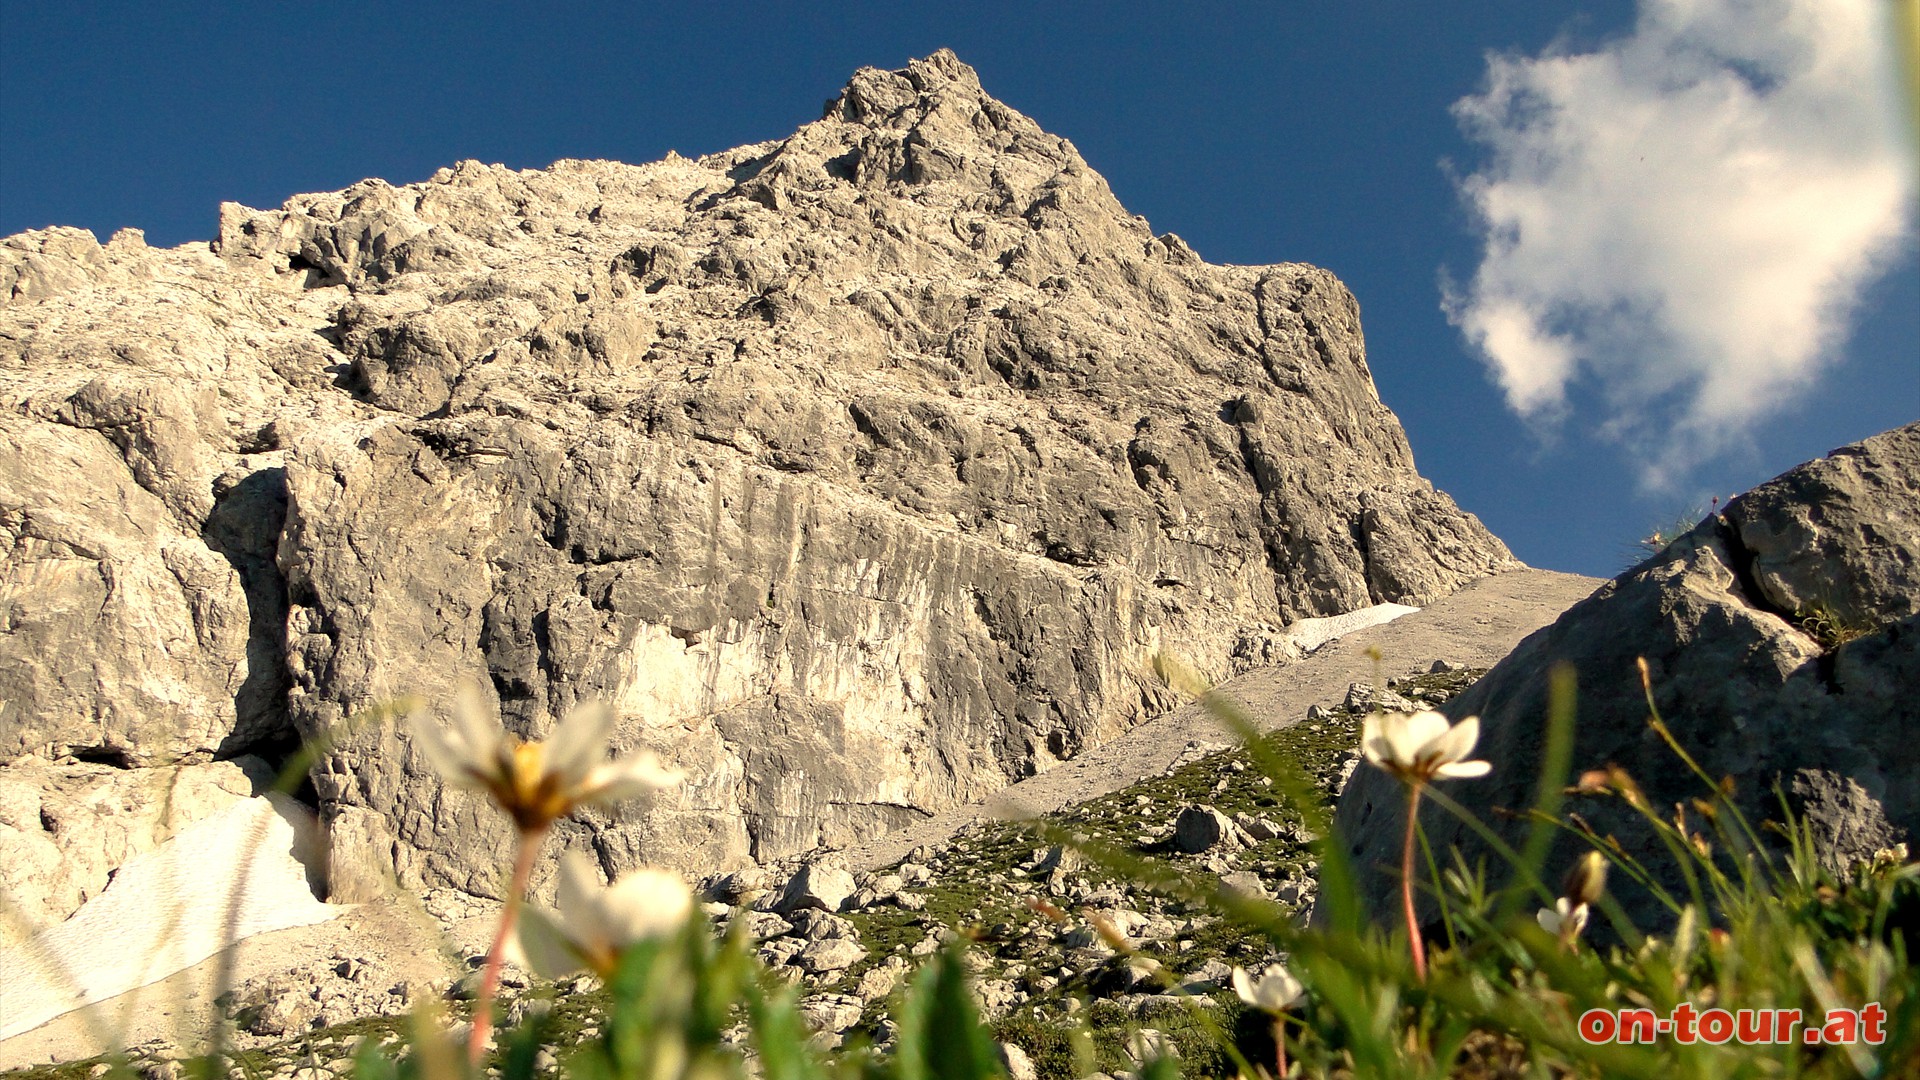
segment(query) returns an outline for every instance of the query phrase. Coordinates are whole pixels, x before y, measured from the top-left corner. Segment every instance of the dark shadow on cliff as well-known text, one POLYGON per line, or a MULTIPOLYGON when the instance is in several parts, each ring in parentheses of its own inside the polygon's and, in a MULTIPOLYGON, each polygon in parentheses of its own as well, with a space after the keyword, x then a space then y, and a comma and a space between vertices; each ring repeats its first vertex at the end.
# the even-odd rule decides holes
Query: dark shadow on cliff
POLYGON ((215 488, 215 504, 202 529, 202 538, 209 548, 224 557, 240 577, 249 615, 246 676, 235 695, 236 726, 217 748, 217 757, 228 758, 249 752, 263 757, 276 767, 299 747, 299 738, 288 715, 287 696, 290 683, 286 665, 287 586, 275 557, 288 506, 288 491, 285 468, 275 467, 255 471, 229 486, 215 488))

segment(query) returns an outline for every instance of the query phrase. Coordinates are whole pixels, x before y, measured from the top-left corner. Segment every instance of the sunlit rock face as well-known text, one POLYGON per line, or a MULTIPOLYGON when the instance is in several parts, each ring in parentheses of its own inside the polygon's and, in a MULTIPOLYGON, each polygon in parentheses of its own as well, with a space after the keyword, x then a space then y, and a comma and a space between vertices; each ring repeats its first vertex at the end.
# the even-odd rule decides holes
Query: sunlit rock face
POLYGON ((0 280, 16 283, 0 322, 16 488, 42 444, 62 446, 64 477, 13 496, 2 573, 15 614, 0 637, 0 753, 108 745, 131 758, 220 754, 295 733, 332 740, 312 776, 351 877, 496 891, 505 824, 477 799, 441 787, 401 726, 355 719, 406 694, 442 709, 462 681, 482 685, 512 731, 539 738, 577 700, 615 702, 618 751, 651 747, 689 774, 681 788, 561 823, 560 841, 592 850, 609 871, 647 860, 699 871, 851 841, 995 790, 1126 730, 1172 704, 1146 663, 1164 648, 1215 674, 1288 657, 1285 624, 1389 602, 1421 604, 1513 562, 1500 542, 1417 475, 1401 426, 1379 400, 1364 358, 1356 301, 1332 275, 1308 266, 1216 267, 1127 212, 1071 145, 985 94, 971 69, 944 51, 899 71, 861 70, 818 120, 784 140, 646 165, 569 161, 531 172, 466 162, 405 188, 373 180, 262 212, 226 204, 213 245, 159 252, 125 236, 104 247, 57 230, 4 241, 0 280), (52 673, 32 647, 74 641, 94 675, 52 673))

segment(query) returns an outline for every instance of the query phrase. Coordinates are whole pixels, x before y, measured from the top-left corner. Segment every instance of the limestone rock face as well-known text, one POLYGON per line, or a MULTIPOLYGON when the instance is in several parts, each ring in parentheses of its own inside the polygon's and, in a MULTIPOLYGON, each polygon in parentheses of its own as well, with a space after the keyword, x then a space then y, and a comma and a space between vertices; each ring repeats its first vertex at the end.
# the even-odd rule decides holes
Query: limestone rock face
MULTIPOLYGON (((1920 684, 1920 423, 1841 448, 1734 499, 1725 509, 1529 638, 1471 689, 1442 707, 1448 717, 1482 716, 1478 756, 1494 764, 1489 778, 1443 783, 1471 807, 1531 806, 1541 761, 1548 673, 1554 664, 1571 663, 1580 678, 1574 772, 1619 764, 1638 782, 1656 811, 1709 793, 1651 729, 1635 658, 1648 660, 1655 702, 1679 742, 1713 778, 1732 777, 1742 809, 1755 823, 1778 814, 1776 783, 1812 827, 1824 860, 1838 868, 1901 840, 1920 838, 1920 743, 1915 694, 1920 684)), ((1341 797, 1336 824, 1356 859, 1375 913, 1389 912, 1398 879, 1379 867, 1397 867, 1405 795, 1397 781, 1363 765, 1341 797)), ((1568 806, 1649 866, 1672 869, 1671 856, 1618 798, 1575 796, 1568 806)), ((1457 842, 1472 856, 1482 850, 1452 817, 1439 813, 1422 820, 1437 851, 1457 842)), ((1659 918, 1649 897, 1615 875, 1614 886, 1635 917, 1659 918)), ((1547 880, 1556 882, 1574 849, 1562 846, 1547 880)), ((1514 840, 1521 831, 1510 819, 1482 815, 1514 840)), ((1665 884, 1681 891, 1676 871, 1665 884)))
POLYGON ((286 489, 276 426, 367 414, 367 410, 331 386, 332 349, 314 331, 336 304, 231 270, 201 246, 154 252, 128 229, 103 248, 81 230, 52 229, 0 240, 0 315, 0 595, 0 761, 34 753, 134 767, 271 749, 292 735, 285 704, 285 586, 275 561, 286 489))
POLYGON ((1513 562, 1500 542, 1417 475, 1404 434, 1371 383, 1354 298, 1329 273, 1306 266, 1215 267, 1126 211, 1071 146, 984 93, 972 70, 944 51, 899 71, 861 70, 818 120, 784 140, 640 166, 568 160, 534 172, 465 163, 403 188, 372 180, 263 211, 225 204, 212 250, 151 251, 128 236, 101 248, 65 229, 9 239, 0 253, 12 305, 0 310, 0 374, 14 407, 0 416, 0 597, 0 754, 105 747, 128 763, 225 753, 297 734, 333 740, 313 779, 354 878, 494 891, 505 825, 480 801, 441 788, 403 730, 355 722, 368 707, 412 693, 439 708, 463 680, 485 686, 512 731, 538 738, 577 700, 609 698, 621 716, 616 749, 654 748, 691 777, 681 789, 561 823, 563 843, 591 848, 610 872, 647 860, 699 872, 851 841, 992 791, 1118 733, 1172 704, 1144 664, 1163 645, 1219 675, 1272 656, 1286 624, 1386 603, 1421 604, 1513 562))

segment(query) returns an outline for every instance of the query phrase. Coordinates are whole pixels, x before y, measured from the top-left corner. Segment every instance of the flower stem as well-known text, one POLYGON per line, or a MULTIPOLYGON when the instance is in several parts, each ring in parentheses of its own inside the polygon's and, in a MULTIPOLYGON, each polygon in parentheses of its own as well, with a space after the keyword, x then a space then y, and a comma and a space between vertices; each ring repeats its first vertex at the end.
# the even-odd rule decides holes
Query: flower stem
POLYGON ((1276 1078, 1283 1080, 1287 1075, 1288 1069, 1285 1042, 1284 1023, 1284 1015, 1276 1015, 1273 1022, 1272 1031, 1276 1049, 1276 1078))
POLYGON ((1424 984, 1427 977, 1425 949, 1419 928, 1413 896, 1414 860, 1418 807, 1423 785, 1419 780, 1410 782, 1410 792, 1402 864, 1402 896, 1404 913, 1415 972, 1418 981, 1424 984))
POLYGON ((546 834, 544 829, 520 831, 513 874, 496 933, 487 957, 482 983, 476 1003, 468 1048, 469 1065, 477 1070, 483 1058, 493 1027, 493 1004, 500 984, 505 946, 516 923, 537 854, 546 834))

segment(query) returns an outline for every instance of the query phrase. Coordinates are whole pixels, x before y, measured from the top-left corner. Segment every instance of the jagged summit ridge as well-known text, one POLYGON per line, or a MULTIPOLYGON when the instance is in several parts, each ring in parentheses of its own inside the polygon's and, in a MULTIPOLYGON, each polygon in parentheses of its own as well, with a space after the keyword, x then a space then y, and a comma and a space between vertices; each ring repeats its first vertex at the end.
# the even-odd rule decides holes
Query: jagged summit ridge
POLYGON ((141 763, 261 748, 328 730, 341 739, 313 776, 333 837, 336 886, 350 894, 380 875, 491 891, 502 824, 436 782, 401 731, 340 726, 367 706, 408 693, 444 703, 463 679, 487 686, 511 728, 536 737, 581 697, 615 701, 622 747, 655 747, 694 777, 683 789, 562 830, 612 870, 646 859, 702 870, 867 836, 1046 768, 1172 704, 1144 662, 1165 647, 1216 673, 1283 658, 1282 625, 1389 601, 1419 604, 1514 562, 1497 539, 1423 480, 1366 367, 1355 300, 1329 273, 1302 265, 1214 267, 1128 213, 1070 145, 984 93, 973 71, 945 51, 896 71, 861 70, 819 119, 784 140, 644 165, 571 161, 528 172, 466 162, 404 187, 373 180, 260 211, 226 203, 214 243, 156 252, 127 234, 102 247, 79 230, 46 230, 0 241, 0 388, 0 489, 10 616, 0 636, 0 758, 45 748, 141 763))
MULTIPOLYGON (((864 68, 827 107, 823 118, 783 140, 745 146, 692 161, 674 155, 648 166, 562 160, 547 170, 518 172, 469 161, 440 171, 427 183, 396 188, 376 178, 339 192, 296 197, 280 210, 261 212, 225 203, 216 250, 230 258, 253 256, 276 267, 310 271, 308 285, 389 280, 406 271, 498 269, 503 255, 523 247, 510 229, 539 233, 545 221, 583 217, 603 236, 617 234, 620 226, 668 226, 677 214, 644 204, 669 197, 697 215, 741 197, 778 212, 826 201, 830 209, 845 209, 833 196, 880 192, 949 210, 1037 222, 1046 215, 1065 225, 1078 205, 1120 222, 1144 244, 1154 240, 1143 220, 1128 215, 1070 143, 984 93, 973 70, 945 49, 898 72, 864 68), (492 219, 476 231, 475 212, 492 219)), ((954 237, 974 253, 1002 240, 994 255, 1004 257, 1021 237, 954 237)))

